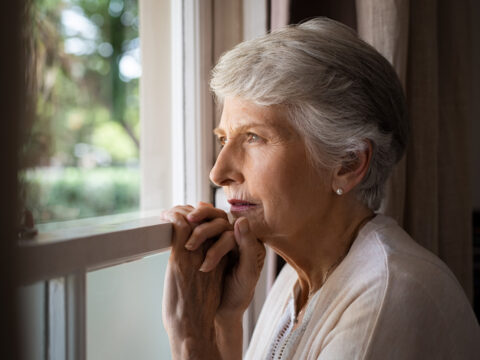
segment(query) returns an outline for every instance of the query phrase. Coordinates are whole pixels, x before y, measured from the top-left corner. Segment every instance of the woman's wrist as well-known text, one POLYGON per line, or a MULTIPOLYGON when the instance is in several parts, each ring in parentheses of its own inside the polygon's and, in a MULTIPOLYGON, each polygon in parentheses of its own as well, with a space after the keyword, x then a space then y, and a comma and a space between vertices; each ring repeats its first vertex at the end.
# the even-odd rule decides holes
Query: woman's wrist
POLYGON ((182 345, 182 351, 180 359, 183 360, 191 359, 200 360, 221 360, 220 353, 214 339, 190 339, 183 340, 182 345))
POLYGON ((177 339, 170 342, 172 346, 172 358, 178 360, 196 359, 197 360, 218 360, 222 359, 216 341, 216 337, 206 337, 189 337, 181 339, 177 339))
POLYGON ((243 315, 237 315, 236 316, 222 317, 217 316, 215 320, 216 338, 217 346, 222 358, 235 359, 241 359, 243 350, 243 315))
POLYGON ((215 326, 220 328, 238 325, 238 324, 242 325, 244 311, 236 311, 234 312, 223 312, 220 314, 217 313, 215 317, 215 326))

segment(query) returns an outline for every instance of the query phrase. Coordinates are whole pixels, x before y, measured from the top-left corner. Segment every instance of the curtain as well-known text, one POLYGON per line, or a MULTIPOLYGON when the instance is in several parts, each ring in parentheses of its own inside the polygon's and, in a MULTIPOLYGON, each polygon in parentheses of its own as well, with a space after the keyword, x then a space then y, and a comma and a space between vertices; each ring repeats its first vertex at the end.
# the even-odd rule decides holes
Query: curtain
POLYGON ((416 241, 439 256, 455 274, 471 300, 473 287, 472 248, 471 139, 470 132, 472 121, 479 108, 472 95, 478 88, 478 82, 474 81, 473 73, 478 74, 473 63, 474 42, 472 37, 475 14, 479 14, 479 7, 474 0, 451 1, 447 0, 326 0, 315 2, 303 0, 272 0, 271 23, 278 26, 279 12, 288 17, 288 23, 294 23, 316 16, 326 16, 345 23, 358 31, 360 37, 371 44, 391 62, 397 72, 406 92, 410 126, 410 139, 406 155, 394 170, 387 184, 386 196, 380 211, 394 217, 416 241))
MULTIPOLYGON (((357 30, 361 38, 375 47, 384 57, 388 59, 395 69, 405 90, 406 90, 407 70, 408 39, 409 31, 409 0, 387 0, 383 1, 367 0, 356 0, 356 7, 357 30)), ((403 216, 405 207, 406 185, 406 155, 397 165, 392 174, 386 186, 386 196, 379 211, 395 218, 400 225, 403 225, 403 216)))
POLYGON ((275 30, 282 27, 286 26, 289 22, 290 14, 290 0, 271 0, 270 7, 270 30, 275 30))

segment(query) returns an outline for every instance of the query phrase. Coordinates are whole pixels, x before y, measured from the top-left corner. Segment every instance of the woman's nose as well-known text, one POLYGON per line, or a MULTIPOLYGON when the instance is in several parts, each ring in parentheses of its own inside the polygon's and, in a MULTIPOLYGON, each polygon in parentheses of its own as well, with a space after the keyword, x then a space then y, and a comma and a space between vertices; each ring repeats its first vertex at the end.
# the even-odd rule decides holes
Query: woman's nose
POLYGON ((214 165, 210 173, 210 179, 215 185, 220 186, 227 186, 233 184, 239 184, 245 180, 241 171, 241 162, 239 158, 239 154, 231 150, 227 144, 220 152, 214 165))

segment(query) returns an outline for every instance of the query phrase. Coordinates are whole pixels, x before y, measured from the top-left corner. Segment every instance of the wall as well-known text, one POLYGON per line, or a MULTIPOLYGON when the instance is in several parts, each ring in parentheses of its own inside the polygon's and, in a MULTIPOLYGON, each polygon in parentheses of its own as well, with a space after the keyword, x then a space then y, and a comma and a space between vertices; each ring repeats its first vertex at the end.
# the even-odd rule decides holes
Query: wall
POLYGON ((471 40, 473 57, 472 68, 473 83, 472 96, 474 106, 472 120, 472 176, 473 208, 480 211, 480 45, 480 23, 478 20, 480 17, 480 2, 474 0, 470 0, 470 5, 472 9, 471 13, 472 38, 471 40))

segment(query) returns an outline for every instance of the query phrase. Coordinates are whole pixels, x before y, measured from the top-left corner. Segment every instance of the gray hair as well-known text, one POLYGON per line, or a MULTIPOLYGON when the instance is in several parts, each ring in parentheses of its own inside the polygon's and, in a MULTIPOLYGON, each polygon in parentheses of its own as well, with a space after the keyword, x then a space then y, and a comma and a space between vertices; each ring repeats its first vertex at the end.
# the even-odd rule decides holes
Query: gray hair
POLYGON ((360 39, 351 28, 327 18, 317 18, 301 24, 287 27, 258 38, 243 42, 222 56, 213 71, 211 87, 220 103, 227 96, 233 96, 265 106, 278 105, 285 106, 289 120, 304 138, 309 155, 318 167, 346 166, 356 159, 356 154, 365 149, 369 141, 372 145, 373 150, 369 168, 365 176, 355 190, 358 199, 372 210, 378 209, 382 200, 386 181, 394 165, 401 159, 406 147, 408 128, 405 101, 401 85, 393 68, 375 49, 360 39))

